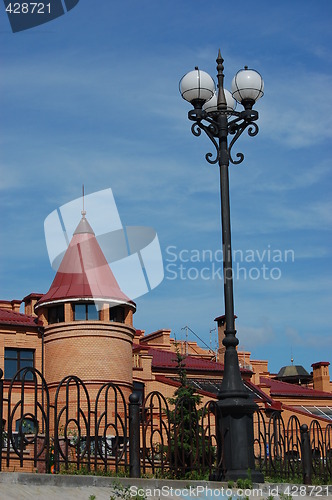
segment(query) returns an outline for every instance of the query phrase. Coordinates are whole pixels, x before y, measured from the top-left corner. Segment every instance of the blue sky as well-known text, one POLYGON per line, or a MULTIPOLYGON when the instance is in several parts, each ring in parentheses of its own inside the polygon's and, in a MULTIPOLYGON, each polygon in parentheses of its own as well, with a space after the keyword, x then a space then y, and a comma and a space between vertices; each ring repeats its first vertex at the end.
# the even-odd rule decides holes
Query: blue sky
POLYGON ((240 0, 235 4, 211 0, 208 5, 195 0, 141 1, 80 0, 79 4, 67 14, 43 26, 13 34, 2 6, 0 12, 0 87, 0 209, 1 213, 0 290, 2 299, 21 299, 30 292, 47 292, 54 275, 47 256, 43 224, 47 215, 59 206, 80 196, 83 182, 88 194, 111 186, 124 226, 152 226, 158 234, 164 258, 165 278, 159 287, 137 300, 135 326, 149 332, 161 328, 171 328, 179 339, 184 337, 183 327, 187 325, 209 344, 215 317, 223 313, 223 288, 216 270, 222 263, 203 260, 204 250, 210 250, 215 257, 220 246, 220 209, 218 167, 207 164, 203 156, 211 149, 207 137, 195 138, 191 133, 187 113, 191 106, 178 93, 178 80, 197 65, 215 77, 215 61, 219 46, 225 61, 225 85, 228 89, 234 74, 245 65, 257 69, 265 80, 265 95, 257 104, 260 132, 255 138, 242 137, 234 149, 245 153, 245 162, 230 168, 230 183, 233 249, 238 251, 235 265, 243 269, 235 279, 235 307, 240 348, 250 350, 253 358, 268 359, 271 372, 289 363, 292 353, 296 364, 302 364, 310 372, 312 363, 323 360, 332 362, 331 311, 331 288, 332 50, 332 5, 329 0, 280 2, 255 1, 250 3, 240 0), (167 268, 172 258, 170 251, 177 254, 176 267, 167 268), (181 261, 196 253, 201 261, 181 261), (182 280, 179 267, 185 266, 182 280))

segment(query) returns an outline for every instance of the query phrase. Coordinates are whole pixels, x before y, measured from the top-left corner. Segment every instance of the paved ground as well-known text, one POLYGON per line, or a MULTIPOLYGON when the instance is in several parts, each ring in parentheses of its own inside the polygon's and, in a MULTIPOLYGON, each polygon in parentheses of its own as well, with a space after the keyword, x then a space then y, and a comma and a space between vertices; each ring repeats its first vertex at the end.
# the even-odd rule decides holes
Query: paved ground
POLYGON ((39 500, 53 500, 57 499, 66 500, 90 500, 95 494, 95 500, 110 500, 110 494, 106 488, 90 487, 65 487, 61 488, 53 486, 21 485, 13 484, 7 485, 1 485, 0 498, 2 500, 26 500, 30 499, 39 500))
MULTIPOLYGON (((144 490, 148 500, 171 499, 184 500, 190 498, 214 500, 220 498, 229 498, 232 494, 225 483, 218 483, 187 481, 147 480, 119 479, 88 476, 53 476, 41 474, 11 473, 0 473, 0 500, 95 500, 126 499, 135 498, 135 493, 144 490), (127 494, 123 493, 127 487, 127 494)), ((233 490, 233 498, 240 496, 256 499, 267 499, 272 496, 276 500, 280 498, 285 500, 289 495, 294 500, 298 499, 308 500, 313 498, 322 499, 332 498, 332 486, 328 487, 291 485, 284 484, 280 485, 265 484, 261 485, 256 484, 253 490, 245 491, 233 490)))

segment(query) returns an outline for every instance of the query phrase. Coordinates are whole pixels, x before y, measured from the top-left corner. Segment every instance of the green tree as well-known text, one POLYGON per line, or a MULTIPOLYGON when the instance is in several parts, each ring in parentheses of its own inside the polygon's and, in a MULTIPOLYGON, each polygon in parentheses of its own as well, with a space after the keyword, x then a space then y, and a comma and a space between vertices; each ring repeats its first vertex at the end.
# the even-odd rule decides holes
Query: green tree
POLYGON ((177 369, 180 385, 175 391, 173 397, 168 398, 169 404, 174 405, 174 409, 170 411, 171 436, 170 437, 170 456, 172 468, 175 476, 180 477, 191 475, 193 471, 200 471, 203 460, 203 440, 201 422, 203 409, 198 409, 202 401, 202 396, 196 393, 195 388, 189 383, 185 366, 185 357, 181 355, 177 345, 176 347, 177 369))

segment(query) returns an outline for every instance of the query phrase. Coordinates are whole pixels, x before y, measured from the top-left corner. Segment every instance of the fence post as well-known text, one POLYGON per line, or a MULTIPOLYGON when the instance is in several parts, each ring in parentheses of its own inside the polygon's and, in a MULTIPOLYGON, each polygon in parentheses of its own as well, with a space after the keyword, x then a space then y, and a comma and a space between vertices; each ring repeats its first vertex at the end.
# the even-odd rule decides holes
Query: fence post
POLYGON ((3 372, 1 368, 0 370, 0 472, 2 469, 2 452, 4 441, 4 435, 3 416, 3 381, 2 376, 3 378, 3 372))
POLYGON ((311 471, 312 461, 310 439, 307 425, 303 424, 300 428, 301 436, 301 451, 302 457, 303 479, 303 484, 312 484, 312 469, 311 471))
POLYGON ((129 460, 130 478, 140 478, 140 410, 139 395, 134 392, 129 396, 129 460))

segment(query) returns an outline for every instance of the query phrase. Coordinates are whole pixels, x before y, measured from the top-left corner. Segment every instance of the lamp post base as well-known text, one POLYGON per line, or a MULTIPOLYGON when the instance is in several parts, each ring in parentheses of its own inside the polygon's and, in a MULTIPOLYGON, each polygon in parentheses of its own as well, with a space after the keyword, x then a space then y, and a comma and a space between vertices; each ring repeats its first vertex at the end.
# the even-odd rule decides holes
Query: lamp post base
POLYGON ((253 414, 259 408, 251 397, 224 395, 221 393, 217 405, 219 409, 219 416, 218 421, 220 422, 218 432, 220 433, 223 453, 221 469, 216 471, 214 475, 216 480, 226 480, 249 479, 253 482, 264 483, 264 475, 259 471, 255 470, 254 447, 253 414))

